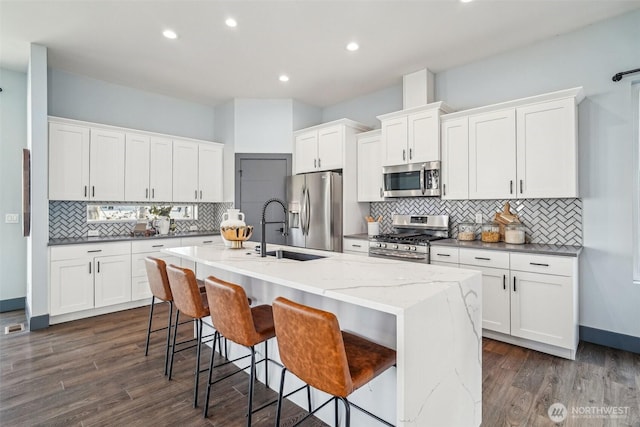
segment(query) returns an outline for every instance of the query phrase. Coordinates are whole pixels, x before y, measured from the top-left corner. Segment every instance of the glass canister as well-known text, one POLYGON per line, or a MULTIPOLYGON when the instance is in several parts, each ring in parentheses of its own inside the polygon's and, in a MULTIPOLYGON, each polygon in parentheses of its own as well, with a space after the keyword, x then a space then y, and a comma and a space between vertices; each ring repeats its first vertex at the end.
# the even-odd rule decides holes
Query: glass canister
POLYGON ((458 226, 458 241, 472 241, 476 239, 477 224, 473 222, 461 222, 458 226))
POLYGON ((482 242, 496 243, 500 241, 500 229, 499 224, 495 222, 485 223, 482 226, 481 238, 482 242))
POLYGON ((505 237, 504 239, 506 243, 513 244, 525 244, 525 228, 524 224, 518 223, 512 223, 505 226, 505 237))

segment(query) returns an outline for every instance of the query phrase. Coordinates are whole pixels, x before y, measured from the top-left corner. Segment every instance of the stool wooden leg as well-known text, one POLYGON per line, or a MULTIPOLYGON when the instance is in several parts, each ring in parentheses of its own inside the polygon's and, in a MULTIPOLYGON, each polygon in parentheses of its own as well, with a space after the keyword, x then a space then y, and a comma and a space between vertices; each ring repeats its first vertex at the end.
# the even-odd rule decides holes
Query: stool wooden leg
POLYGON ((167 376, 168 372, 169 355, 170 347, 171 330, 172 326, 173 306, 173 301, 169 301, 169 313, 168 317, 167 336, 166 346, 165 353, 165 366, 164 375, 167 376))
POLYGON ((281 371, 281 376, 279 389, 279 393, 277 405, 276 416, 276 421, 275 426, 278 427, 280 426, 281 411, 282 407, 284 391, 285 374, 287 369, 283 367, 281 371))
POLYGON ((176 310, 175 323, 175 329, 173 337, 171 356, 169 366, 169 367, 168 377, 170 381, 172 377, 172 371, 174 360, 175 351, 176 343, 176 339, 178 331, 179 317, 179 310, 176 310))
MULTIPOLYGON (((154 308, 155 296, 152 296, 150 310, 149 314, 148 327, 146 340, 145 351, 145 356, 147 356, 148 352, 150 337, 152 322, 153 312, 154 308)), ((165 369, 165 376, 166 374, 166 367, 165 369)), ((165 360, 165 364, 166 366, 166 362, 165 360)))
POLYGON ((199 381, 200 365, 200 361, 202 338, 202 334, 203 324, 202 319, 197 319, 197 347, 196 364, 194 386, 194 408, 198 406, 198 393, 199 381))
POLYGON ((247 424, 247 427, 251 427, 252 413, 252 406, 254 390, 255 374, 256 367, 255 364, 255 349, 253 346, 250 348, 251 352, 251 366, 248 399, 247 424))

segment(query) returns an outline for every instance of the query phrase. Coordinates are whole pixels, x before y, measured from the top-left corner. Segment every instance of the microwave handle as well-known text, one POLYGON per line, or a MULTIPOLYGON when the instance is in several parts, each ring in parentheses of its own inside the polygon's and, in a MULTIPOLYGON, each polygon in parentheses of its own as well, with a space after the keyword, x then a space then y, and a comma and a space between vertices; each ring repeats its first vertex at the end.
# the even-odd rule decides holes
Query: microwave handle
POLYGON ((427 167, 423 166, 420 175, 420 184, 422 195, 424 195, 426 191, 426 178, 425 180, 426 172, 426 168, 427 167))

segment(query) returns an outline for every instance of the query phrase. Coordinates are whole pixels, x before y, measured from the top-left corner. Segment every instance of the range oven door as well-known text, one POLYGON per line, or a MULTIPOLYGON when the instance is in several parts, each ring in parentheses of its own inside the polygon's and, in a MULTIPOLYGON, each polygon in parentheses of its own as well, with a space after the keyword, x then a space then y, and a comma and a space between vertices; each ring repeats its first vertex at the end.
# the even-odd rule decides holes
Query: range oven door
POLYGON ((390 259, 394 259, 413 262, 429 263, 429 253, 420 253, 391 250, 376 248, 369 248, 369 256, 374 257, 390 259))

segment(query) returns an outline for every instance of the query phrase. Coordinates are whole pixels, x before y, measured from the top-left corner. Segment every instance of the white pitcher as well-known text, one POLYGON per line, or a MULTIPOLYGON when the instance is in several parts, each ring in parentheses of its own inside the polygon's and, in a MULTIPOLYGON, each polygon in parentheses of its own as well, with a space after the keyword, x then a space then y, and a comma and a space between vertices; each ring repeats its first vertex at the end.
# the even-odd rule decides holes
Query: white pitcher
MULTIPOLYGON (((220 227, 227 226, 244 226, 247 224, 244 222, 245 214, 238 209, 227 209, 227 212, 222 215, 223 220, 220 224, 220 227)), ((226 247, 231 247, 232 243, 224 238, 221 234, 221 239, 222 239, 226 247)))

